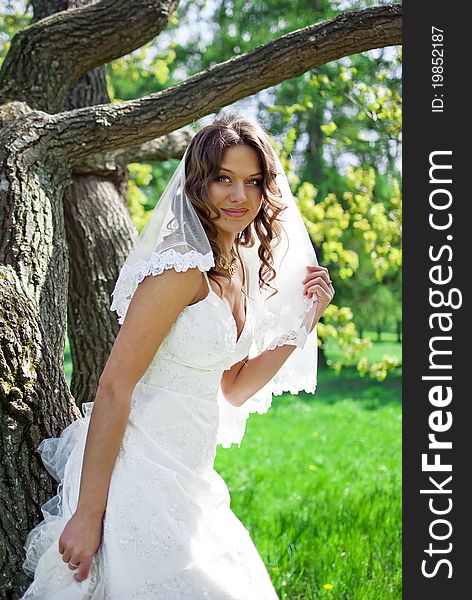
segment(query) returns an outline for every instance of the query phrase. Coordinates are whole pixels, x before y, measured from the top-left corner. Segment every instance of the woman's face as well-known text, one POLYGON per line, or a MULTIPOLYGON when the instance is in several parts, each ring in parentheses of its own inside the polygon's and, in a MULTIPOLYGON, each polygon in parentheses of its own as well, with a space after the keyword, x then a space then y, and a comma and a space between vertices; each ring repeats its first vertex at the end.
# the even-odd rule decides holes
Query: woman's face
POLYGON ((231 234, 236 234, 242 231, 254 220, 260 209, 262 200, 263 169, 258 152, 251 146, 244 144, 230 146, 224 152, 218 174, 210 184, 208 190, 209 198, 222 214, 220 218, 214 222, 220 231, 231 234))

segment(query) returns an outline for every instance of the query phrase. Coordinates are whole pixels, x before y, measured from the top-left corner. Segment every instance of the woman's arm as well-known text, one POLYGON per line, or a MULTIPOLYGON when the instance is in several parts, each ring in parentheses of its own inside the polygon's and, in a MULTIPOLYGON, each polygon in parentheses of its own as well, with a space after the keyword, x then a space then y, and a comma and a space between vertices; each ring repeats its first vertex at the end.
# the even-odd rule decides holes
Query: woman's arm
MULTIPOLYGON (((272 379, 297 347, 292 345, 283 345, 271 350, 266 350, 252 359, 240 361, 223 374, 221 381, 221 390, 227 401, 234 406, 240 406, 250 398, 272 379)), ((311 296, 316 292, 318 300, 310 332, 314 329, 317 323, 334 296, 334 287, 328 283, 330 281, 328 269, 318 266, 307 267, 309 273, 303 281, 305 289, 304 293, 311 296)))
POLYGON ((106 504, 107 493, 112 471, 125 430, 129 413, 131 397, 136 384, 144 374, 164 338, 182 310, 193 300, 201 286, 202 279, 201 272, 197 269, 191 269, 181 273, 168 269, 158 276, 148 276, 139 285, 129 305, 126 317, 116 339, 99 381, 99 386, 90 421, 83 463, 78 509, 91 513, 103 514, 106 504))
POLYGON ((101 375, 88 430, 83 460, 79 497, 75 514, 66 526, 59 541, 59 550, 63 555, 63 562, 80 563, 80 571, 75 577, 79 582, 87 577, 92 558, 100 542, 101 522, 106 506, 112 472, 128 421, 132 394, 136 384, 145 372, 164 338, 184 307, 193 301, 202 285, 201 272, 197 269, 191 269, 181 273, 168 269, 158 276, 148 276, 138 287, 130 303, 125 320, 118 334, 107 362, 101 375))
POLYGON ((226 400, 231 404, 236 407, 240 406, 264 386, 277 372, 296 348, 296 346, 286 345, 277 347, 273 350, 266 350, 252 359, 245 359, 237 363, 224 373, 221 380, 221 390, 226 400))

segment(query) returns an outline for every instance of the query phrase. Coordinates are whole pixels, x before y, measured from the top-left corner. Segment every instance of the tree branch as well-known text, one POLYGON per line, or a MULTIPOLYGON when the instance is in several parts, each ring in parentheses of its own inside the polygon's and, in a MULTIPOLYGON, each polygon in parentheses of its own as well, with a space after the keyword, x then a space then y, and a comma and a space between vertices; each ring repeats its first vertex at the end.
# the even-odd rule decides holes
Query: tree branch
POLYGON ((352 54, 401 43, 402 37, 402 7, 397 4, 342 14, 330 20, 295 31, 245 54, 216 65, 171 88, 142 98, 114 104, 96 105, 48 116, 47 122, 38 134, 46 151, 67 158, 71 166, 78 165, 93 154, 140 144, 166 134, 234 102, 329 62, 352 54))
POLYGON ((190 128, 184 128, 179 130, 137 146, 133 146, 111 152, 101 153, 90 157, 85 160, 83 164, 74 168, 74 174, 96 173, 115 170, 117 163, 144 162, 153 161, 160 162, 172 158, 176 158, 180 159, 194 134, 190 128))
POLYGON ((15 100, 24 101, 42 110, 52 113, 62 110, 67 95, 77 80, 93 68, 125 55, 149 42, 167 26, 169 18, 176 8, 179 0, 135 0, 131 3, 127 0, 102 0, 96 3, 59 12, 33 23, 15 35, 0 71, 0 103, 15 100))

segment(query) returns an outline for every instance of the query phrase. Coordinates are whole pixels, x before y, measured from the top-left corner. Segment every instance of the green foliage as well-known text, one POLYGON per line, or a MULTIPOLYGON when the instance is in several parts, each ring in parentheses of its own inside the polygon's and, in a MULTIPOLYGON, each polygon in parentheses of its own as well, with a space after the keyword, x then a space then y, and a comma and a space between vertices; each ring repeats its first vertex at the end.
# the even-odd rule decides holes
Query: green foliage
POLYGON ((142 189, 146 188, 152 180, 152 170, 150 165, 138 163, 128 163, 128 204, 132 220, 139 233, 141 231, 150 215, 152 211, 147 211, 146 207, 148 200, 147 196, 142 189))
POLYGON ((329 192, 324 199, 317 200, 318 190, 311 182, 300 183, 299 177, 292 172, 287 154, 283 153, 282 148, 289 153, 294 145, 295 135, 292 127, 285 142, 277 148, 285 168, 289 172, 292 186, 298 184, 297 203, 310 236, 323 259, 322 264, 328 268, 336 290, 339 282, 344 283, 344 290, 352 290, 343 296, 350 301, 347 306, 338 306, 335 299, 327 308, 317 327, 321 347, 325 349, 331 340, 336 340, 340 351, 337 360, 327 359, 327 365, 339 373, 343 366, 352 364, 353 359, 358 359, 357 366, 360 374, 382 380, 401 364, 396 356, 385 355, 375 362, 369 362, 364 351, 371 346, 371 341, 358 336, 356 321, 350 306, 361 315, 358 324, 384 329, 393 314, 401 318, 396 309, 399 300, 390 288, 382 284, 384 280, 399 272, 402 263, 401 240, 401 227, 402 219, 400 186, 396 180, 392 181, 389 196, 383 198, 376 190, 377 175, 373 168, 348 168, 344 177, 346 189, 339 201, 335 194, 329 192), (362 292, 357 299, 351 291, 356 289, 362 292), (364 276, 359 281, 356 274, 364 276))
POLYGON ((144 96, 165 89, 172 81, 172 67, 176 54, 171 45, 164 53, 153 53, 154 42, 150 42, 126 56, 115 60, 106 65, 106 77, 108 93, 112 102, 118 102, 144 96))
MULTIPOLYGON (((339 60, 328 67, 325 72, 312 74, 307 85, 321 97, 330 97, 333 109, 332 115, 337 117, 321 125, 326 143, 335 144, 337 151, 349 150, 357 144, 366 146, 364 152, 368 151, 370 133, 374 132, 377 139, 391 139, 398 140, 401 134, 402 123, 401 97, 399 88, 392 84, 392 70, 394 65, 399 66, 401 62, 401 48, 399 48, 394 58, 389 65, 382 65, 376 70, 374 64, 375 79, 369 81, 364 78, 365 66, 365 57, 352 57, 344 64, 339 60), (345 111, 346 105, 351 105, 351 109, 356 111, 355 119, 348 120, 345 111)), ((372 61, 368 64, 372 69, 372 61)))
POLYGON ((0 8, 0 68, 10 48, 12 39, 14 35, 29 25, 32 17, 32 12, 27 9, 21 10, 17 2, 6 1, 0 8))

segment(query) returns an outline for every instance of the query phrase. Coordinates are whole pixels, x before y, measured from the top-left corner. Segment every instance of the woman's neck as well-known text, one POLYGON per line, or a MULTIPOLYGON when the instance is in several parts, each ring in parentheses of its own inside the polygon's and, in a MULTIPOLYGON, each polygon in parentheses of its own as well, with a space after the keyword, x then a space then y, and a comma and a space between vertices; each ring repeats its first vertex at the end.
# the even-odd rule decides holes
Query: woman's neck
POLYGON ((231 252, 235 244, 236 236, 233 234, 225 234, 224 235, 220 234, 217 238, 217 242, 221 252, 227 259, 231 260, 231 252))

